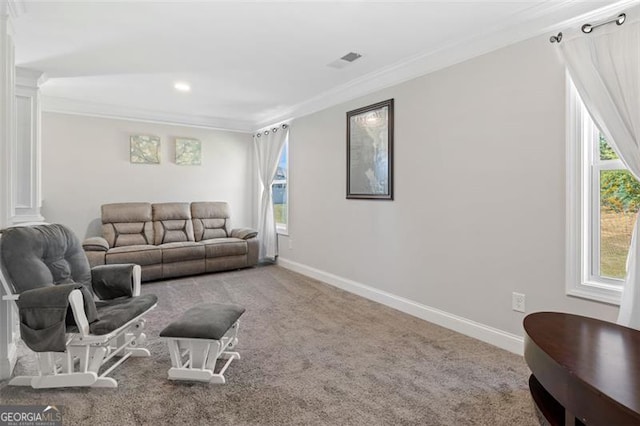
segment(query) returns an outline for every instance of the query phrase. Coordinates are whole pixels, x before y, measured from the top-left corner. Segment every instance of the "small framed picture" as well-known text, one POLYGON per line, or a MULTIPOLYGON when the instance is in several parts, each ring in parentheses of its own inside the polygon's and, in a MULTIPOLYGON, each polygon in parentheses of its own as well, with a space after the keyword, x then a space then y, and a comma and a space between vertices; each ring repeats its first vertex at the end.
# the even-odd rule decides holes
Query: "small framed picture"
POLYGON ((347 199, 370 199, 393 200, 393 145, 394 123, 394 100, 390 99, 385 101, 347 112, 347 199))
POLYGON ((143 135, 132 135, 130 138, 130 162, 136 164, 160 164, 160 138, 155 136, 143 135))
POLYGON ((201 165, 201 158, 202 154, 201 147, 201 141, 196 139, 180 138, 176 138, 175 145, 175 160, 177 165, 201 165))

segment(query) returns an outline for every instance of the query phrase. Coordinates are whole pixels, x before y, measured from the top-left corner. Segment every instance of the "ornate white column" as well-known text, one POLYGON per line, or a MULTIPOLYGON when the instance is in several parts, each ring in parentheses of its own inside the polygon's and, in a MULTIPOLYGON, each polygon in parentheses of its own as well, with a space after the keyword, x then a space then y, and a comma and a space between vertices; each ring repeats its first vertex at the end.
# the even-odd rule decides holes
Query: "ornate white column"
POLYGON ((4 227, 10 222, 11 196, 11 147, 14 131, 14 98, 15 76, 14 48, 12 36, 13 31, 9 11, 9 3, 0 1, 0 163, 0 227, 4 227))
POLYGON ((40 214, 41 204, 41 173, 40 110, 39 85, 44 81, 43 72, 17 67, 16 72, 16 82, 15 97, 16 101, 15 120, 16 125, 13 151, 12 202, 11 210, 12 216, 10 222, 14 224, 29 222, 37 222, 45 220, 40 214))
MULTIPOLYGON (((13 152, 15 144, 15 66, 12 19, 24 10, 22 3, 16 0, 0 1, 0 229, 10 224, 13 215, 12 208, 15 204, 13 187, 14 183, 13 152)), ((15 315, 13 303, 3 297, 0 301, 0 378, 5 378, 10 376, 16 361, 16 354, 15 315)), ((3 289, 1 294, 5 296, 3 289)))

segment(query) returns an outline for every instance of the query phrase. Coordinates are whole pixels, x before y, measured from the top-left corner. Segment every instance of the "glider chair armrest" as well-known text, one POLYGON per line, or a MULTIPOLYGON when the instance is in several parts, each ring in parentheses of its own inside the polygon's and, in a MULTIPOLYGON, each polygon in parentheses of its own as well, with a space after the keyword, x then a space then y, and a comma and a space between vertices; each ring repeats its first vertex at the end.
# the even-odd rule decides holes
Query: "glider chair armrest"
POLYGON ((70 307, 71 307, 74 319, 80 333, 84 337, 88 336, 90 332, 89 322, 84 308, 84 302, 83 295, 81 291, 76 289, 69 293, 68 299, 70 307))
POLYGON ((105 252, 109 250, 109 245, 105 238, 99 237, 91 237, 84 240, 82 244, 84 251, 103 251, 105 252))
POLYGON ((258 233, 256 230, 249 228, 240 228, 236 229, 233 229, 230 236, 232 237, 246 240, 252 238, 256 237, 258 233))
POLYGON ((141 266, 134 264, 113 264, 111 265, 104 265, 96 266, 91 269, 92 279, 92 287, 95 294, 102 300, 111 300, 120 297, 131 297, 140 295, 141 283, 141 266))

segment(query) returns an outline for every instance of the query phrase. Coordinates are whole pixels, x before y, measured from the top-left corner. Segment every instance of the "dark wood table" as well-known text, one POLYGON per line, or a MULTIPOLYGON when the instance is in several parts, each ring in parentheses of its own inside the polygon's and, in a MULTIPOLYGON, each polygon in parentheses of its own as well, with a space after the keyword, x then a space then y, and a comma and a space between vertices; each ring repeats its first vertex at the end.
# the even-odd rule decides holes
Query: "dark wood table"
POLYGON ((549 312, 529 314, 524 320, 525 340, 525 359, 532 373, 529 382, 531 394, 539 410, 551 425, 640 425, 640 331, 596 319, 569 314, 549 312))

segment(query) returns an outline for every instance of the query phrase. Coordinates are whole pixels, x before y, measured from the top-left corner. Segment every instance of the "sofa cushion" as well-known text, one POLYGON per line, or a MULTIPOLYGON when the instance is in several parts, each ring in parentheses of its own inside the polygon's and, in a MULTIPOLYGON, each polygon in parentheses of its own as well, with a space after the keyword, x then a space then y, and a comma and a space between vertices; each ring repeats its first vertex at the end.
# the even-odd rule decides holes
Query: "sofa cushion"
POLYGON ((162 261, 162 251, 159 247, 151 245, 134 245, 132 246, 118 247, 110 249, 106 254, 105 263, 107 264, 130 263, 134 263, 142 266, 149 265, 160 264, 162 261))
POLYGON ((170 263, 166 262, 162 264, 162 278, 164 279, 189 275, 201 274, 206 272, 206 262, 204 258, 196 260, 192 260, 172 262, 170 263))
POLYGON ((214 239, 211 239, 198 242, 205 247, 205 252, 206 258, 210 258, 228 256, 245 255, 247 252, 247 241, 236 238, 218 238, 214 239))
POLYGON ((168 243, 157 246, 162 249, 162 257, 163 263, 179 262, 189 260, 199 260, 205 258, 205 247, 199 244, 192 242, 176 242, 172 243, 168 243))
POLYGON ((248 266, 247 259, 248 255, 239 255, 235 256, 228 256, 208 258, 205 260, 205 264, 206 272, 213 272, 229 270, 244 268, 248 266))
POLYGON ((140 245, 153 244, 154 240, 153 229, 151 222, 152 216, 151 204, 147 203, 115 203, 102 205, 102 209, 103 236, 108 243, 110 247, 119 247, 133 245, 140 245))
POLYGON ((159 245, 167 243, 178 242, 194 241, 193 225, 191 219, 191 211, 188 203, 160 203, 152 205, 152 214, 155 237, 155 244, 159 245))
POLYGON ((152 211, 150 203, 114 203, 110 204, 105 204, 101 206, 102 219, 102 223, 140 222, 148 222, 152 220, 152 211))
POLYGON ((145 245, 153 243, 153 232, 151 222, 133 222, 129 223, 113 223, 103 225, 103 234, 107 236, 105 239, 109 242, 109 237, 113 234, 113 243, 109 243, 111 247, 119 247, 135 245, 145 245))
POLYGON ((85 239, 82 244, 83 248, 85 252, 92 251, 107 251, 109 248, 109 244, 104 238, 100 237, 92 237, 85 239))
POLYGON ((229 208, 227 202, 193 202, 191 205, 191 213, 193 225, 195 241, 199 241, 217 238, 224 238, 229 236, 231 231, 229 208))
POLYGON ((216 238, 224 238, 228 237, 225 227, 226 220, 222 219, 193 219, 194 232, 196 240, 197 241, 216 238))

